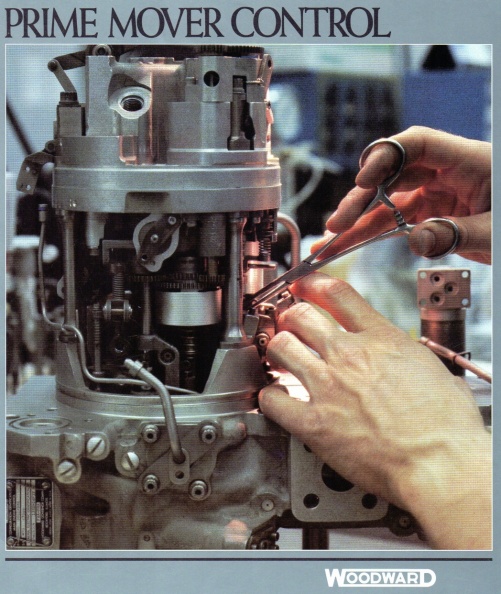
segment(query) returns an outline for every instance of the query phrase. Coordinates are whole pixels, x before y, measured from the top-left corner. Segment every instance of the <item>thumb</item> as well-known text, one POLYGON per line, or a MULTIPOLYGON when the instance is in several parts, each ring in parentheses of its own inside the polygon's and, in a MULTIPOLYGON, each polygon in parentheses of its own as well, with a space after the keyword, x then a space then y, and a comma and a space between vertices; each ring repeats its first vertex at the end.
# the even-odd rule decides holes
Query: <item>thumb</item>
MULTIPOLYGON (((482 262, 490 262, 491 256, 491 211, 462 218, 449 217, 459 226, 460 240, 455 252, 466 258, 482 262)), ((424 222, 415 226, 409 237, 409 244, 412 251, 417 255, 431 257, 443 254, 452 246, 454 239, 454 233, 450 225, 438 222, 424 222)))

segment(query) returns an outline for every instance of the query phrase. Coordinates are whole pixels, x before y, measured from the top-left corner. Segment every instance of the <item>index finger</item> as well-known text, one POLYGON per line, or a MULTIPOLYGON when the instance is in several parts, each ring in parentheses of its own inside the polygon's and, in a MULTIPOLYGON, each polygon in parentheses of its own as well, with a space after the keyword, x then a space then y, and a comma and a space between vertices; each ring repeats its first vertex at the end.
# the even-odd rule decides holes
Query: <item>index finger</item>
POLYGON ((295 282, 290 289, 293 294, 322 308, 348 331, 356 333, 376 327, 385 327, 389 328, 394 327, 384 316, 371 307, 367 301, 350 285, 344 281, 316 272, 295 282))
MULTIPOLYGON (((479 141, 469 139, 421 126, 412 126, 406 130, 390 137, 389 140, 395 140, 403 147, 406 153, 406 169, 410 166, 417 166, 434 170, 451 168, 480 159, 479 150, 479 141)), ((374 147, 366 158, 364 165, 356 178, 356 182, 360 187, 369 188, 381 183, 398 164, 399 154, 397 148, 388 143, 383 143, 374 147)), ((489 151, 486 151, 486 158, 489 158, 489 151)))

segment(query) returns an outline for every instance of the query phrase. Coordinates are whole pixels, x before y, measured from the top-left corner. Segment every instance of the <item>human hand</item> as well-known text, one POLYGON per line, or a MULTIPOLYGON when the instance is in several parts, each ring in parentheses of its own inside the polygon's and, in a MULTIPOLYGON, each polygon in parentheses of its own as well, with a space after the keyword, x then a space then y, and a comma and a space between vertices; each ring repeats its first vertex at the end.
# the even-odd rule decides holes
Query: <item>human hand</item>
POLYGON ((484 528, 490 517, 487 510, 490 500, 488 469, 489 438, 471 393, 464 380, 452 375, 433 353, 393 325, 375 310, 347 283, 316 273, 296 282, 292 288, 294 294, 321 307, 333 317, 328 319, 306 302, 295 305, 279 317, 279 332, 268 345, 268 359, 274 367, 287 369, 301 381, 310 395, 309 402, 295 400, 275 386, 266 387, 260 394, 260 410, 307 445, 325 462, 348 480, 414 514, 435 547, 459 548, 484 548, 484 540, 472 542, 479 526, 484 528), (478 506, 458 519, 451 510, 467 496, 478 506), (477 522, 477 527, 467 536, 471 522, 477 522), (487 485, 480 495, 476 491, 480 485, 487 485), (340 323, 348 332, 340 330, 334 320, 340 323))
MULTIPOLYGON (((466 258, 489 264, 491 260, 491 147, 490 143, 467 139, 424 127, 412 127, 392 137, 402 145, 406 152, 406 165, 401 175, 388 189, 391 199, 409 223, 419 223, 430 217, 450 217, 459 227, 461 239, 456 252, 466 258)), ((332 233, 346 232, 330 250, 323 254, 322 258, 393 227, 395 222, 391 210, 384 206, 379 207, 356 222, 365 207, 375 195, 375 187, 386 179, 394 171, 399 155, 395 147, 387 143, 382 143, 371 150, 356 178, 356 187, 350 191, 327 221, 327 230, 332 233)), ((413 252, 422 256, 433 256, 446 252, 453 243, 453 232, 449 225, 437 223, 424 223, 416 226, 409 236, 409 245, 413 252)), ((327 235, 313 246, 312 250, 318 249, 331 236, 327 235)))

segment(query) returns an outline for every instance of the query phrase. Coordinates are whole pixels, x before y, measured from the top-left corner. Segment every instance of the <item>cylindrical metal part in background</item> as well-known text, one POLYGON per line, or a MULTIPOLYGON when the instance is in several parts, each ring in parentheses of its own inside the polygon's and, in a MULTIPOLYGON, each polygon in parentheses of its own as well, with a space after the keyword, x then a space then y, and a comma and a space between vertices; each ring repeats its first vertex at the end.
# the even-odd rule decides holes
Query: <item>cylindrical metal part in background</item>
POLYGON ((303 550, 329 550, 329 533, 327 529, 323 528, 319 528, 305 527, 302 532, 302 546, 303 550))
POLYGON ((213 291, 191 291, 179 292, 155 291, 155 311, 157 323, 168 326, 191 327, 207 326, 217 324, 221 319, 221 312, 222 290, 218 289, 213 291))
MULTIPOLYGON (((420 309, 421 327, 421 335, 430 339, 436 343, 454 351, 459 354, 464 354, 466 350, 465 328, 466 314, 466 309, 471 303, 471 275, 469 270, 464 269, 440 268, 418 269, 417 281, 418 293, 418 304, 420 309)), ((454 374, 460 376, 464 375, 464 369, 447 358, 440 357, 445 366, 454 374)))
POLYGON ((277 272, 277 264, 274 262, 266 262, 255 260, 248 261, 248 269, 245 276, 245 285, 244 294, 251 295, 257 292, 275 279, 277 272))
MULTIPOLYGON (((438 344, 461 354, 466 351, 465 327, 466 314, 465 310, 447 310, 439 312, 431 312, 427 310, 421 310, 421 335, 429 338, 438 344), (442 315, 445 313, 449 314, 446 316, 442 315)), ((463 368, 458 366, 452 361, 438 355, 444 364, 454 375, 463 376, 465 372, 463 368)))

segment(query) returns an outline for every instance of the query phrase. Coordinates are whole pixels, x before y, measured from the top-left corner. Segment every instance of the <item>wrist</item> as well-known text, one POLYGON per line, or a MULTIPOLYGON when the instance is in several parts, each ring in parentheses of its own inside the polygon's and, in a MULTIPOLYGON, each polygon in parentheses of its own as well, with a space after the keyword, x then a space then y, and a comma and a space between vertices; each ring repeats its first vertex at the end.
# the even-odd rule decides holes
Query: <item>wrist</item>
POLYGON ((492 455, 490 434, 484 429, 480 429, 473 434, 454 436, 446 441, 432 453, 416 459, 411 468, 402 473, 397 491, 402 506, 414 516, 423 529, 427 539, 432 547, 444 549, 489 549, 492 545, 492 455))

